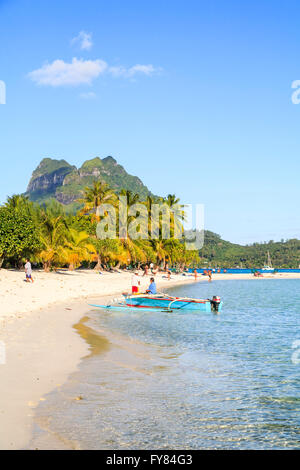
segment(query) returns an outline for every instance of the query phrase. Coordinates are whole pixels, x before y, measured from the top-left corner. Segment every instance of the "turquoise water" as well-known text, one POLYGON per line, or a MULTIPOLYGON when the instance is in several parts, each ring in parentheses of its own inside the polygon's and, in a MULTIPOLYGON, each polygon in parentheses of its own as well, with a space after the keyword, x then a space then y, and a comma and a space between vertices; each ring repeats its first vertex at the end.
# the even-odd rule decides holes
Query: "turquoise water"
POLYGON ((90 449, 265 449, 300 448, 300 363, 292 362, 293 342, 300 339, 299 323, 300 280, 235 280, 193 284, 168 290, 169 293, 197 297, 221 296, 224 303, 223 312, 218 316, 206 313, 124 312, 89 311, 88 326, 99 332, 103 329, 113 333, 110 339, 116 346, 108 351, 90 356, 82 361, 80 368, 58 392, 52 392, 37 410, 36 434, 46 428, 59 437, 81 448, 90 449), (73 398, 80 395, 83 399, 78 402, 73 398))

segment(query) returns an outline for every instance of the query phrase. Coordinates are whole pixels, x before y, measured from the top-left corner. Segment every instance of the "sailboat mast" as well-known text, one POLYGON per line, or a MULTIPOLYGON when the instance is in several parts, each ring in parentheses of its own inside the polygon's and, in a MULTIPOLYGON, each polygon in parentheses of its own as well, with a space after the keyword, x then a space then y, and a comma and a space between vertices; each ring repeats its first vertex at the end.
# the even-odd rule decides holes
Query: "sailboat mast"
POLYGON ((272 268, 272 263, 269 251, 268 252, 268 263, 267 261, 268 266, 272 268))

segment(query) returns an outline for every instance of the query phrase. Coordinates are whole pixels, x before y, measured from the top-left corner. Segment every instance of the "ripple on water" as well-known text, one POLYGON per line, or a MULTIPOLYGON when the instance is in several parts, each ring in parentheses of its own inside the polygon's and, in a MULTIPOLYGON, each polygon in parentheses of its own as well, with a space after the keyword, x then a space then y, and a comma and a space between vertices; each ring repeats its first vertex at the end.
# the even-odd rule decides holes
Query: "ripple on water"
POLYGON ((172 291, 178 295, 209 297, 216 294, 224 299, 224 311, 218 316, 202 313, 178 313, 168 314, 160 312, 90 312, 77 329, 91 345, 91 354, 82 361, 79 369, 59 391, 52 392, 37 410, 37 425, 33 443, 41 433, 54 433, 66 442, 75 442, 77 447, 89 449, 181 449, 258 449, 299 448, 300 415, 299 380, 299 365, 292 364, 291 358, 293 341, 300 339, 298 307, 300 303, 299 280, 254 280, 250 281, 223 281, 178 287, 172 291), (82 396, 84 400, 74 401, 76 396, 82 396), (103 338, 103 330, 108 331, 108 337, 103 338))

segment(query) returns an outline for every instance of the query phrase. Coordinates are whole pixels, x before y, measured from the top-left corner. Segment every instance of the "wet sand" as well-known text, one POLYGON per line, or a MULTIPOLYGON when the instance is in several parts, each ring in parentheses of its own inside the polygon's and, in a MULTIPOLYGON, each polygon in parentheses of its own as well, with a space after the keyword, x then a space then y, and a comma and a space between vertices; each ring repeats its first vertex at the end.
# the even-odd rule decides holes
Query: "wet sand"
MULTIPOLYGON (((72 372, 76 370, 81 358, 89 354, 89 346, 78 333, 82 333, 82 325, 78 323, 90 309, 87 301, 106 303, 112 297, 129 290, 131 275, 127 273, 102 275, 91 272, 81 272, 58 274, 35 273, 35 283, 28 285, 23 281, 24 274, 19 272, 0 270, 3 291, 0 314, 0 340, 5 348, 6 362, 0 365, 0 449, 25 449, 31 437, 34 410, 43 397, 52 390, 61 386, 72 372), (53 302, 56 297, 64 300, 60 302, 53 302), (77 330, 72 327, 77 323, 77 330)), ((169 281, 158 276, 159 287, 190 281, 192 278, 169 281)), ((143 289, 149 282, 149 278, 141 278, 143 289)), ((103 347, 104 339, 102 338, 98 345, 93 347, 103 347)))
MULTIPOLYGON (((0 365, 0 449, 22 449, 27 447, 32 431, 34 410, 39 403, 44 400, 44 396, 52 390, 60 387, 77 368, 81 358, 96 351, 105 351, 109 346, 106 337, 97 336, 91 350, 91 340, 92 332, 86 329, 84 317, 90 308, 87 303, 104 303, 110 298, 129 290, 131 276, 129 273, 100 275, 94 272, 82 271, 71 273, 46 274, 42 272, 34 273, 35 283, 29 285, 23 282, 24 273, 12 271, 0 270, 1 289, 0 326, 0 339, 6 348, 6 362, 0 365)), ((160 274, 157 278, 158 289, 194 282, 193 276, 175 276, 169 281, 160 274)), ((212 280, 256 279, 250 275, 215 274, 212 280)), ((300 278, 300 275, 265 275, 263 279, 283 279, 300 278)), ((149 282, 149 278, 141 278, 142 290, 149 282)), ((207 282, 207 278, 199 275, 198 282, 207 282)))

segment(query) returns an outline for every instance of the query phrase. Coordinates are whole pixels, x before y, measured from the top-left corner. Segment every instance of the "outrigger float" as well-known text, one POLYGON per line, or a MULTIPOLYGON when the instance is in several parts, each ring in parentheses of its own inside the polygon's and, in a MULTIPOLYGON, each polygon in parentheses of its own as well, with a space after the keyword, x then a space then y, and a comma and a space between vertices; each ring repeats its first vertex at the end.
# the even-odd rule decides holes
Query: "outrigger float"
POLYGON ((104 309, 134 309, 132 308, 159 310, 166 311, 181 310, 209 312, 213 312, 217 313, 222 311, 222 304, 220 297, 215 296, 211 299, 196 299, 184 297, 175 297, 161 293, 159 294, 137 294, 133 295, 123 294, 124 298, 122 301, 116 300, 115 303, 107 305, 99 305, 89 304, 90 306, 104 309))

